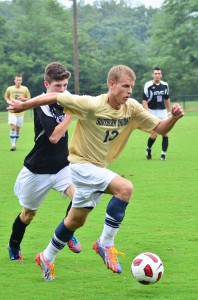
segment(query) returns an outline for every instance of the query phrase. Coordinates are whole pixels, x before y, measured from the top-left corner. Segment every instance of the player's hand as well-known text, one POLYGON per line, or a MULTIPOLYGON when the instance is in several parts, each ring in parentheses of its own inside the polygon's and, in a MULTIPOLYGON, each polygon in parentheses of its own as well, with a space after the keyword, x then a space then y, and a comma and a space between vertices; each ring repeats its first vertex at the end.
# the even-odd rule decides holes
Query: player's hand
POLYGON ((172 106, 171 113, 173 117, 178 119, 184 116, 184 111, 183 107, 176 103, 172 106))
POLYGON ((25 99, 23 97, 19 95, 17 99, 18 100, 23 101, 25 99))
POLYGON ((24 111, 23 106, 23 102, 22 102, 19 100, 11 99, 6 102, 10 105, 7 108, 8 111, 12 113, 16 113, 24 111))
POLYGON ((171 116, 171 112, 168 112, 167 115, 167 117, 170 117, 171 116))

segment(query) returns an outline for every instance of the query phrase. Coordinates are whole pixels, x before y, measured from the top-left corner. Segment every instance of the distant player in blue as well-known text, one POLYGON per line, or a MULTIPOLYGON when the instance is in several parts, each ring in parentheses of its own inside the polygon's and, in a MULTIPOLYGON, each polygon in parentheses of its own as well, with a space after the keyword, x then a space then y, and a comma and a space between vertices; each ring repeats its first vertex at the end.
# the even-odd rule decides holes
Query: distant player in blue
MULTIPOLYGON (((51 105, 46 105, 34 109, 34 117, 35 143, 33 148, 25 158, 24 162, 24 166, 20 172, 15 183, 14 191, 19 200, 21 206, 23 207, 21 212, 14 221, 12 227, 12 231, 8 246, 9 256, 12 261, 19 260, 23 260, 20 246, 27 227, 32 221, 36 214, 38 209, 51 189, 61 192, 65 197, 67 196, 72 200, 76 186, 72 184, 68 159, 68 135, 67 130, 72 120, 72 116, 64 114, 63 107, 56 103, 51 105)), ((44 76, 44 84, 46 89, 46 93, 56 92, 60 93, 64 93, 67 88, 68 83, 71 73, 67 70, 65 66, 57 62, 47 65, 44 76)), ((73 235, 67 244, 72 252, 79 253, 81 250, 81 245, 73 235)), ((67 210, 70 210, 71 202, 67 210)), ((55 213, 55 208, 53 208, 55 213)))
MULTIPOLYGON (((166 119, 171 113, 171 109, 169 93, 169 88, 167 83, 161 80, 162 76, 162 72, 160 68, 159 67, 155 67, 153 71, 153 80, 146 82, 144 88, 143 99, 142 103, 144 108, 148 110, 151 114, 161 119, 162 120, 166 119)), ((152 159, 151 149, 158 135, 156 132, 152 131, 152 132, 147 142, 146 154, 146 158, 149 160, 152 159)), ((165 161, 168 147, 168 135, 163 133, 162 138, 162 145, 161 160, 165 161)))

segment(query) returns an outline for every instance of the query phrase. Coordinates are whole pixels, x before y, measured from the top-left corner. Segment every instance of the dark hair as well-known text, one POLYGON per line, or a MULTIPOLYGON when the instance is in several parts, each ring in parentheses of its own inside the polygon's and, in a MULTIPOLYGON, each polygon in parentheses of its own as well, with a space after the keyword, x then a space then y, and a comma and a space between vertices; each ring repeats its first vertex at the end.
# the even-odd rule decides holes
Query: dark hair
POLYGON ((156 70, 157 71, 161 71, 161 68, 157 67, 156 67, 152 70, 155 71, 156 70))
POLYGON ((64 65, 58 62, 52 62, 46 66, 44 76, 44 80, 48 81, 50 83, 54 81, 59 81, 70 78, 71 76, 71 74, 64 65))

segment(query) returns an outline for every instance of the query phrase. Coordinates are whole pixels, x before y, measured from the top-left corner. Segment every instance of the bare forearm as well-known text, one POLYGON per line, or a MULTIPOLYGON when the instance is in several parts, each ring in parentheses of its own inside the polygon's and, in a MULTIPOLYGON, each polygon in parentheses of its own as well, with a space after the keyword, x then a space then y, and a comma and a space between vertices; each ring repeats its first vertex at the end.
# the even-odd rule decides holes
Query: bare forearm
POLYGON ((44 105, 56 103, 57 101, 57 97, 58 93, 48 93, 32 98, 25 102, 23 102, 23 106, 25 110, 28 109, 44 105))
POLYGON ((166 100, 165 99, 165 104, 167 111, 168 112, 172 111, 171 110, 170 98, 166 100))
POLYGON ((52 134, 49 138, 50 141, 55 144, 58 142, 68 129, 71 122, 73 118, 72 116, 68 115, 67 115, 63 121, 58 125, 55 128, 52 134))
POLYGON ((160 121, 160 122, 154 129, 155 132, 159 134, 165 134, 169 132, 174 126, 177 121, 182 117, 184 116, 184 111, 182 107, 178 104, 174 104, 172 107, 171 112, 171 116, 164 120, 160 121))
POLYGON ((169 117, 169 118, 162 121, 158 124, 156 128, 154 128, 154 131, 159 134, 163 134, 161 135, 168 133, 174 126, 178 119, 176 119, 172 116, 169 117))
POLYGON ((32 108, 44 105, 56 103, 57 101, 57 97, 58 93, 48 93, 30 99, 24 102, 18 100, 14 100, 14 99, 8 101, 9 106, 7 109, 12 112, 16 112, 15 113, 24 111, 29 109, 32 108))

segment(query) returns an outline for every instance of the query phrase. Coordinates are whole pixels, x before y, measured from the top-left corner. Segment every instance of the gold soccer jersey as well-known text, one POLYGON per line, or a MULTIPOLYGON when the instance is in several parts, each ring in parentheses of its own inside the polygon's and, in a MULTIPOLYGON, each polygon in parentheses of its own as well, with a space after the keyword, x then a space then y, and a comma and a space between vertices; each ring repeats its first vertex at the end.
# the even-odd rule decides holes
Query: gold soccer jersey
POLYGON ((160 121, 159 119, 150 115, 136 100, 129 98, 126 103, 120 106, 122 107, 118 110, 113 109, 108 103, 108 95, 104 94, 96 97, 65 94, 59 93, 57 99, 59 104, 65 108, 65 113, 67 113, 77 117, 78 119, 70 144, 69 151, 69 161, 72 163, 92 163, 101 167, 105 167, 118 157, 126 144, 132 131, 138 128, 139 129, 149 132, 155 128, 160 121))
MULTIPOLYGON (((8 87, 5 93, 4 98, 13 99, 18 99, 19 96, 21 96, 25 98, 31 98, 30 93, 27 87, 21 85, 19 88, 17 88, 14 86, 12 86, 8 87)), ((14 115, 19 116, 23 116, 24 114, 24 112, 20 112, 22 113, 14 113, 14 115)))

